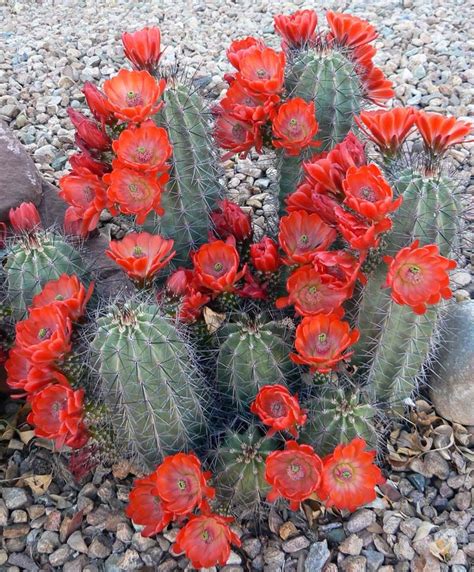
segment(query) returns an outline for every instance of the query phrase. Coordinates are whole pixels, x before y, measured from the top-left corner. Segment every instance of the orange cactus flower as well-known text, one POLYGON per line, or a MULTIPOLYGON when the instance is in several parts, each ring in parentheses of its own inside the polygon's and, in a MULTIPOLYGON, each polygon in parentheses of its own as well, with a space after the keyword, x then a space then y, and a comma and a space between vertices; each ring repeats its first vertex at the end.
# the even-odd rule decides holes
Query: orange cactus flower
POLYGON ((378 166, 373 163, 359 167, 351 167, 347 172, 346 177, 343 182, 343 186, 346 197, 344 203, 353 210, 368 219, 379 223, 388 214, 398 209, 404 197, 400 196, 393 200, 393 192, 391 187, 383 176, 378 166))
POLYGON ((60 189, 59 196, 66 202, 73 207, 77 218, 81 220, 81 225, 83 232, 89 232, 95 229, 99 221, 100 214, 107 205, 107 187, 98 176, 91 173, 82 172, 77 174, 72 173, 61 178, 59 182, 60 189))
POLYGON ((240 60, 245 56, 249 49, 256 47, 260 49, 264 49, 265 45, 262 40, 252 37, 247 37, 242 39, 236 40, 232 42, 227 50, 226 54, 230 63, 238 70, 240 69, 240 60))
POLYGON ((262 143, 258 128, 256 129, 252 123, 240 120, 229 114, 225 113, 219 115, 216 120, 214 130, 214 135, 219 145, 222 149, 227 149, 232 152, 224 157, 232 156, 232 154, 239 153, 246 155, 253 147, 260 148, 262 143))
POLYGON ((256 123, 263 123, 267 118, 270 111, 279 101, 279 97, 253 94, 243 87, 239 81, 234 81, 228 89, 224 97, 214 109, 214 113, 221 114, 223 113, 245 122, 256 123))
POLYGON ((229 236, 233 236, 238 242, 242 242, 250 237, 252 233, 250 214, 244 212, 237 204, 225 199, 218 202, 218 210, 213 211, 210 216, 213 226, 213 232, 217 234, 222 240, 226 240, 229 236))
POLYGON ((272 273, 277 271, 280 266, 280 257, 278 251, 278 246, 276 242, 267 236, 264 236, 259 242, 250 245, 250 256, 252 263, 257 270, 264 273, 272 273))
POLYGON ((389 218, 385 218, 377 222, 370 223, 358 216, 353 215, 339 206, 336 206, 334 211, 337 221, 337 228, 350 247, 361 252, 365 252, 372 248, 376 248, 380 242, 380 235, 392 228, 392 222, 389 218))
POLYGON ((216 293, 220 293, 235 290, 234 284, 243 277, 245 273, 245 268, 240 271, 238 270, 240 261, 238 253, 235 247, 220 240, 218 240, 200 247, 193 257, 196 281, 199 285, 216 293))
POLYGON ((276 115, 273 119, 272 126, 273 135, 276 139, 272 141, 275 147, 284 149, 288 155, 298 155, 303 148, 310 146, 316 147, 320 145, 320 142, 313 140, 318 130, 318 123, 315 116, 315 108, 313 102, 307 102, 303 99, 299 98, 294 98, 289 100, 280 106, 276 115))
POLYGON ((33 298, 32 304, 32 308, 38 308, 55 303, 65 308, 69 317, 73 321, 77 321, 84 314, 86 305, 90 298, 95 285, 91 283, 87 291, 76 275, 70 276, 66 274, 62 274, 57 280, 51 280, 45 285, 40 293, 33 298))
POLYGON ((265 479, 272 487, 266 498, 271 502, 280 497, 290 500, 290 509, 298 510, 300 503, 310 497, 317 489, 320 484, 323 465, 320 458, 309 445, 299 445, 294 441, 287 441, 283 451, 274 451, 266 458, 265 479))
POLYGON ((173 272, 167 279, 165 288, 167 293, 173 296, 179 297, 184 296, 189 289, 193 280, 194 276, 192 271, 184 268, 179 268, 173 272))
POLYGON ((366 96, 368 100, 378 105, 383 105, 388 100, 395 96, 395 92, 393 88, 393 82, 387 79, 382 70, 374 66, 373 66, 362 73, 361 78, 366 96))
POLYGON ((355 330, 351 331, 349 323, 342 321, 337 317, 330 315, 321 315, 305 317, 296 329, 295 347, 296 353, 289 354, 294 363, 309 365, 311 370, 326 373, 334 369, 339 362, 347 359, 352 355, 353 351, 344 352, 348 347, 356 343, 359 338, 359 332, 355 330))
POLYGON ((180 554, 182 551, 190 561, 192 566, 196 569, 209 568, 218 565, 225 565, 230 555, 230 546, 232 544, 238 547, 242 544, 239 538, 230 528, 228 524, 235 519, 211 513, 208 509, 204 513, 198 516, 192 514, 187 524, 178 532, 175 543, 172 548, 173 554, 180 554))
POLYGON ((334 208, 340 204, 334 199, 333 194, 325 193, 321 186, 308 181, 305 181, 297 187, 296 191, 287 196, 285 200, 288 213, 296 211, 304 211, 308 213, 315 213, 319 215, 325 223, 332 225, 336 225, 336 218, 334 214, 334 208))
POLYGON ((155 475, 156 485, 165 510, 171 512, 175 516, 187 516, 196 508, 204 506, 206 498, 214 498, 215 490, 207 484, 207 479, 212 475, 203 472, 199 459, 193 454, 178 453, 167 457, 156 470, 155 475))
POLYGON ((462 143, 471 132, 472 126, 469 122, 461 120, 457 120, 453 117, 446 117, 440 114, 418 111, 416 118, 416 125, 422 137, 426 147, 432 154, 441 155, 450 147, 456 144, 462 143))
POLYGON ((329 38, 335 41, 340 45, 350 48, 355 48, 359 46, 364 45, 376 39, 378 35, 376 29, 367 21, 355 16, 349 14, 327 11, 326 15, 327 21, 331 31, 329 38))
POLYGON ((153 278, 155 274, 167 265, 176 253, 173 250, 174 241, 165 239, 158 235, 153 235, 147 232, 132 233, 120 240, 114 241, 110 241, 106 255, 113 260, 122 268, 123 268, 130 278, 142 284, 153 278))
POLYGON ((38 308, 35 308, 30 311, 28 318, 16 324, 16 343, 25 353, 34 364, 51 364, 65 355, 71 350, 70 338, 72 328, 70 319, 65 308, 55 304, 52 304, 38 308))
POLYGON ((358 125, 361 129, 377 146, 382 154, 389 156, 395 155, 400 149, 402 145, 414 127, 416 119, 416 111, 410 107, 407 108, 400 107, 385 111, 365 111, 355 118, 358 125))
POLYGON ((155 211, 158 215, 163 215, 164 211, 161 206, 161 196, 164 185, 170 177, 167 173, 160 175, 158 178, 156 174, 141 173, 137 171, 123 168, 115 170, 103 177, 103 181, 109 185, 107 192, 108 199, 113 206, 111 209, 114 214, 121 213, 126 214, 135 215, 137 224, 143 224, 147 216, 151 211, 155 211))
POLYGON ((161 36, 159 28, 155 27, 147 27, 132 33, 124 32, 122 35, 122 41, 126 58, 130 61, 137 70, 145 70, 152 74, 155 71, 161 56, 161 36))
POLYGON ((201 315, 203 307, 211 300, 211 297, 198 291, 191 289, 184 295, 178 314, 179 320, 185 323, 194 323, 201 315))
POLYGON ((151 173, 167 169, 165 162, 172 156, 172 148, 170 144, 166 130, 156 126, 151 120, 144 123, 138 128, 128 128, 121 133, 118 139, 113 142, 113 149, 117 155, 117 159, 113 164, 113 168, 128 168, 151 173))
POLYGON ((270 48, 262 48, 255 46, 245 51, 239 62, 239 73, 236 77, 241 84, 252 93, 259 94, 272 95, 280 93, 283 88, 284 81, 285 55, 283 52, 277 52, 270 48))
POLYGON ((134 481, 132 489, 129 496, 129 501, 125 513, 135 524, 144 526, 141 535, 146 537, 150 537, 160 532, 167 527, 173 517, 172 513, 167 512, 164 507, 156 484, 155 473, 134 481))
POLYGON ((389 266, 385 287, 391 287, 391 296, 398 304, 411 306, 415 314, 424 314, 427 309, 426 305, 439 303, 442 298, 448 299, 453 295, 449 285, 449 271, 456 268, 456 262, 440 255, 438 246, 433 244, 421 247, 418 240, 411 245, 400 250, 395 257, 385 256, 384 260, 389 266))
POLYGON ((36 207, 32 202, 22 202, 19 207, 10 209, 9 214, 9 220, 11 225, 15 232, 29 232, 42 227, 41 224, 40 216, 36 207))
POLYGON ((54 440, 58 450, 65 444, 72 448, 82 448, 88 440, 88 433, 84 421, 84 389, 75 390, 68 386, 56 384, 47 387, 32 396, 31 401, 31 412, 26 420, 34 427, 36 435, 54 440))
POLYGON ((324 274, 310 264, 299 268, 292 273, 287 280, 286 287, 288 295, 277 299, 276 304, 277 308, 282 308, 288 305, 294 305, 296 312, 302 316, 312 316, 320 314, 333 314, 341 317, 345 314, 342 305, 350 296, 352 291, 352 284, 341 284, 336 278, 328 274, 324 274))
POLYGON ((147 119, 161 108, 162 103, 157 103, 165 88, 166 83, 164 79, 157 82, 147 71, 129 71, 122 68, 117 75, 105 82, 103 88, 108 101, 109 107, 117 119, 133 123, 141 123, 147 119))
POLYGON ((85 96, 89 108, 97 121, 102 124, 112 124, 115 122, 115 118, 113 114, 109 109, 107 99, 102 91, 90 82, 86 81, 82 90, 85 96))
POLYGON ((366 442, 360 438, 354 438, 349 444, 339 444, 332 453, 323 459, 323 467, 321 484, 317 491, 318 495, 328 507, 334 507, 340 510, 354 511, 364 505, 376 499, 375 487, 385 482, 380 470, 374 463, 376 451, 366 451, 366 442))
POLYGON ((315 32, 317 24, 317 13, 313 10, 300 10, 288 15, 278 15, 274 17, 275 30, 283 39, 283 46, 285 49, 290 48, 300 48, 313 42, 316 34, 315 32))
POLYGON ((84 174, 92 174, 101 177, 110 170, 110 166, 105 163, 98 161, 86 150, 82 150, 80 153, 76 153, 69 157, 69 162, 73 171, 71 174, 77 175, 84 174))
POLYGON ((270 427, 267 436, 270 437, 278 431, 288 431, 294 438, 298 438, 297 426, 301 426, 305 424, 307 416, 301 409, 297 397, 290 394, 287 388, 281 385, 266 385, 260 389, 255 399, 250 408, 251 412, 259 417, 262 423, 270 427))
POLYGON ((327 250, 335 239, 337 234, 335 230, 323 222, 319 215, 315 213, 309 214, 303 211, 295 211, 284 217, 280 220, 279 244, 288 257, 283 261, 287 264, 306 264, 310 262, 318 250, 327 250))
POLYGON ((333 251, 318 251, 312 261, 314 266, 322 274, 332 276, 340 286, 348 287, 350 293, 349 297, 357 279, 364 285, 366 282, 366 278, 360 270, 362 262, 350 253, 344 250, 337 250, 333 251))

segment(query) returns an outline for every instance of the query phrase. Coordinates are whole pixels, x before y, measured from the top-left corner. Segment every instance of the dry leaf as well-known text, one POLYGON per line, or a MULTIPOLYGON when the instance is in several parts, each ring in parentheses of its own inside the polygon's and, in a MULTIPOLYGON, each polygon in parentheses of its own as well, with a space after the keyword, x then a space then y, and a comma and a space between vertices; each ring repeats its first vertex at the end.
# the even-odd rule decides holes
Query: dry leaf
POLYGON ((454 555, 454 548, 453 539, 450 537, 446 538, 440 538, 431 543, 429 547, 431 554, 441 561, 446 562, 451 559, 454 555))
POLYGON ((417 530, 414 538, 413 539, 413 543, 414 543, 423 539, 427 537, 430 533, 432 529, 436 526, 432 523, 424 521, 420 525, 417 530))
POLYGON ((52 481, 52 474, 46 475, 34 475, 24 478, 23 481, 31 490, 35 495, 40 495, 45 493, 48 489, 52 481))
POLYGON ((296 527, 293 522, 289 521, 287 521, 280 527, 279 532, 280 537, 282 540, 286 540, 292 536, 294 536, 298 532, 296 527))
POLYGON ((217 313, 208 307, 206 305, 203 310, 203 317, 206 324, 208 330, 211 334, 215 332, 219 329, 226 318, 226 314, 217 313))
POLYGON ((24 431, 18 431, 18 434, 22 442, 26 445, 33 439, 35 435, 35 431, 33 430, 26 430, 24 431))
POLYGON ((16 450, 20 451, 23 450, 24 446, 24 444, 20 441, 17 439, 13 438, 9 441, 8 445, 8 449, 16 450))

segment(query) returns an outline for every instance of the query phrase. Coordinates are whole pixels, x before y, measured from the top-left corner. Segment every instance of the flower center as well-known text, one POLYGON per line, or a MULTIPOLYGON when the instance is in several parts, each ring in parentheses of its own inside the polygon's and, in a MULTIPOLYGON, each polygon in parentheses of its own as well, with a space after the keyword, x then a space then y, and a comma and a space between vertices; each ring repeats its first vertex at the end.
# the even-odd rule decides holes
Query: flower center
POLYGON ((128 184, 128 189, 133 198, 137 199, 141 199, 145 198, 145 194, 143 189, 139 184, 133 183, 128 184))
POLYGON ((335 479, 341 482, 345 483, 349 481, 353 478, 353 469, 350 465, 346 464, 342 464, 335 467, 334 471, 334 475, 335 479))
POLYGON ((422 278, 421 268, 420 267, 415 265, 411 265, 408 269, 406 274, 408 281, 415 284, 420 282, 422 278))
POLYGON ((237 123, 232 126, 232 136, 238 141, 243 141, 245 138, 245 131, 244 127, 240 124, 237 123))
POLYGON ((64 296, 60 295, 62 294, 58 294, 55 296, 55 300, 62 301, 64 300, 64 296))
POLYGON ((179 479, 177 482, 178 489, 182 491, 183 491, 187 489, 187 484, 185 480, 183 479, 179 479))
POLYGON ((142 163, 146 163, 150 161, 152 157, 152 153, 151 150, 143 146, 138 146, 135 153, 135 158, 137 162, 142 163))
POLYGON ((132 253, 134 258, 140 258, 144 256, 144 254, 143 250, 140 246, 136 245, 134 248, 132 253))
POLYGON ((328 347, 328 337, 326 333, 320 333, 317 337, 317 339, 315 347, 315 351, 318 353, 323 353, 327 351, 328 347))
POLYGON ((287 408, 285 404, 281 401, 273 401, 270 406, 270 410, 273 416, 276 417, 281 417, 285 416, 287 412, 287 408))
POLYGON ((41 328, 38 332, 38 338, 41 340, 49 339, 50 338, 52 334, 52 330, 49 328, 41 328))
POLYGON ((85 200, 90 203, 94 198, 94 192, 91 186, 89 185, 87 185, 83 187, 83 192, 85 200))
POLYGON ((214 270, 217 272, 221 272, 223 268, 223 264, 220 262, 216 262, 214 265, 214 270))
POLYGON ((256 73, 257 77, 258 77, 262 79, 268 77, 267 71, 265 69, 261 68, 259 69, 258 69, 256 73))
POLYGON ((293 480, 300 480, 304 478, 306 473, 305 472, 304 468, 299 464, 295 462, 293 462, 288 466, 287 473, 290 479, 293 480))
POLYGON ((142 104, 143 100, 141 94, 133 91, 129 91, 126 96, 127 104, 132 107, 135 106, 142 104))
POLYGON ((312 285, 308 287, 308 292, 311 296, 315 296, 318 292, 318 290, 317 286, 313 285, 312 285))
POLYGON ((212 536, 210 532, 206 529, 204 529, 201 534, 201 537, 203 541, 207 544, 209 544, 212 540, 212 536))
POLYGON ((376 196, 372 188, 368 186, 365 186, 361 188, 359 192, 361 197, 366 200, 370 202, 374 202, 376 200, 376 196))

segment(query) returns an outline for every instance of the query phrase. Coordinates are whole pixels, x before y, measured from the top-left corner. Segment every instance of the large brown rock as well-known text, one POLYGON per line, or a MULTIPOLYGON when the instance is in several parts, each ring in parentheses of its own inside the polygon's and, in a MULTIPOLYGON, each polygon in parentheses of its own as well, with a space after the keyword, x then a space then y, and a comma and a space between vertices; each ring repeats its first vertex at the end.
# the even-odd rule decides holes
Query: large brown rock
POLYGON ((10 209, 16 207, 23 202, 31 202, 38 206, 42 197, 42 181, 33 161, 29 156, 25 149, 4 122, 0 121, 0 221, 8 221, 8 214, 10 209))
POLYGON ((431 399, 438 414, 451 421, 468 426, 474 425, 474 299, 464 302, 450 304, 446 313, 444 328, 443 342, 437 357, 437 364, 431 380, 431 399))

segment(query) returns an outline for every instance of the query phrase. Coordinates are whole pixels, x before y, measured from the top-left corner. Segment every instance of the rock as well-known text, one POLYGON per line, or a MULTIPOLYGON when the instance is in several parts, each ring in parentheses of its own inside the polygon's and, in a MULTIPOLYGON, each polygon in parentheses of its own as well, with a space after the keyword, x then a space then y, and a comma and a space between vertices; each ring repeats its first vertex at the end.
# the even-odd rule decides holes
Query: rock
POLYGON ((112 551, 112 544, 109 538, 102 534, 100 534, 93 539, 88 549, 88 555, 92 558, 106 559, 110 555, 112 551))
POLYGON ((8 563, 14 566, 18 566, 20 568, 29 572, 35 572, 39 571, 39 567, 37 565, 27 554, 23 553, 11 553, 8 559, 8 563))
POLYGON ((474 353, 474 300, 449 305, 445 318, 444 327, 446 334, 436 362, 435 371, 430 380, 431 394, 432 401, 438 414, 453 422, 465 425, 474 425, 474 363, 472 357, 474 353))
POLYGON ((367 509, 362 509, 352 514, 345 526, 347 531, 350 533, 356 533, 362 531, 375 522, 376 516, 374 512, 367 509))
POLYGON ((81 531, 78 530, 72 533, 70 537, 68 538, 67 543, 74 551, 81 553, 88 554, 88 548, 86 544, 82 535, 81 531))
POLYGON ((59 531, 61 520, 61 513, 57 510, 53 510, 47 517, 45 522, 44 527, 45 530, 54 531, 59 531))
POLYGON ((9 512, 4 501, 0 498, 0 527, 4 527, 7 526, 9 517, 9 512))
POLYGON ((253 559, 260 553, 262 545, 259 539, 254 537, 246 539, 242 543, 242 548, 247 555, 248 555, 250 559, 253 559))
POLYGON ((156 540, 143 536, 138 532, 133 535, 132 542, 132 546, 139 552, 143 552, 155 546, 156 546, 156 540))
POLYGON ((345 572, 366 572, 366 558, 363 556, 350 556, 345 558, 341 565, 341 569, 345 572))
POLYGON ((68 560, 72 553, 71 548, 67 545, 59 548, 49 555, 49 561, 51 565, 56 567, 63 566, 67 560, 68 560))
POLYGON ((403 534, 399 534, 397 538, 398 542, 394 544, 393 550, 395 555, 399 560, 403 560, 410 561, 414 558, 415 554, 413 549, 410 544, 408 537, 403 534))
POLYGON ((287 540, 282 544, 282 548, 285 552, 289 553, 293 553, 308 547, 311 542, 304 536, 297 536, 297 537, 287 540))
POLYGON ((8 555, 5 549, 0 549, 0 566, 2 566, 8 559, 8 555))
POLYGON ((3 532, 3 537, 6 539, 13 539, 20 538, 25 536, 29 533, 30 529, 29 524, 25 523, 26 524, 15 524, 8 526, 4 527, 3 532))
POLYGON ((366 558, 367 572, 376 572, 384 562, 384 555, 379 552, 375 550, 369 550, 363 550, 362 553, 366 558))
POLYGON ((136 570, 142 568, 142 562, 138 552, 132 549, 128 549, 123 555, 117 562, 117 564, 120 570, 136 570))
POLYGON ((2 493, 3 499, 7 508, 11 510, 25 507, 28 503, 28 497, 24 489, 16 487, 12 487, 10 488, 6 487, 2 489, 2 493))
POLYGON ((452 274, 451 279, 454 284, 458 287, 462 288, 468 286, 471 282, 472 277, 470 273, 465 271, 457 271, 452 274))
POLYGON ((316 542, 311 545, 310 550, 305 562, 305 572, 318 572, 322 571, 324 567, 330 556, 330 552, 328 548, 327 541, 325 540, 321 542, 316 542))
POLYGON ((11 515, 11 519, 14 524, 26 523, 28 520, 28 515, 26 511, 20 510, 14 510, 11 515))
POLYGON ((50 531, 45 531, 41 536, 38 541, 37 546, 37 551, 42 554, 51 554, 60 545, 59 536, 56 532, 50 531))
POLYGON ((363 540, 354 534, 353 534, 348 537, 340 544, 339 548, 340 552, 353 556, 358 556, 361 552, 363 545, 363 540))

